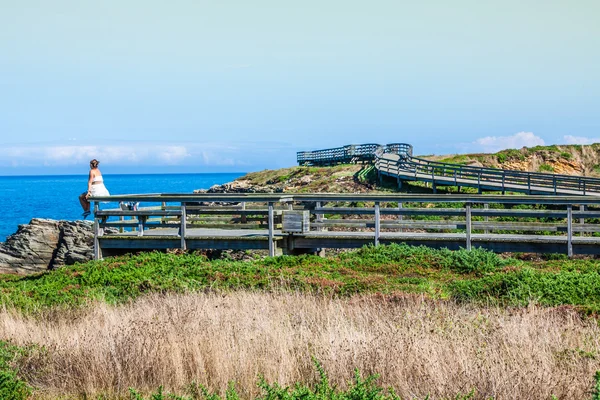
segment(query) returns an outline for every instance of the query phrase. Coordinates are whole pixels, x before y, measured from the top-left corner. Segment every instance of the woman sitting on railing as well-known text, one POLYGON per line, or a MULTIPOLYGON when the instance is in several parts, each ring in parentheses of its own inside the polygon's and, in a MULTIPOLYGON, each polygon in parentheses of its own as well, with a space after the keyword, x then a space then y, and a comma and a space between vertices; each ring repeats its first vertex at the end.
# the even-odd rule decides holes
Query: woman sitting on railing
POLYGON ((88 190, 80 195, 79 198, 80 203, 84 211, 82 215, 85 220, 89 216, 91 212, 90 207, 89 197, 102 196, 109 196, 110 194, 106 187, 105 187, 102 175, 99 169, 98 170, 99 161, 95 159, 90 161, 90 170, 88 180, 88 190))

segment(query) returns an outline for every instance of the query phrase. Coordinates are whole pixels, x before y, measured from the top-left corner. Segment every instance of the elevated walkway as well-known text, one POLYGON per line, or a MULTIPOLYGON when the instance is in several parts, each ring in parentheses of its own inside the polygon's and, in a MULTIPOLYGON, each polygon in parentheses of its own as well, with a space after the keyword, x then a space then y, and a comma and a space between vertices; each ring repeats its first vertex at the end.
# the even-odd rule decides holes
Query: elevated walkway
POLYGON ((300 165, 328 165, 347 162, 352 162, 352 156, 354 152, 360 151, 362 159, 373 162, 379 174, 397 179, 399 187, 405 181, 417 181, 430 183, 435 193, 437 186, 447 186, 470 187, 478 189, 479 193, 487 191, 515 192, 529 194, 552 195, 587 195, 600 196, 600 179, 580 176, 540 173, 469 166, 431 161, 421 158, 412 156, 412 145, 403 143, 384 145, 351 145, 333 149, 329 149, 298 153, 298 161, 300 165))

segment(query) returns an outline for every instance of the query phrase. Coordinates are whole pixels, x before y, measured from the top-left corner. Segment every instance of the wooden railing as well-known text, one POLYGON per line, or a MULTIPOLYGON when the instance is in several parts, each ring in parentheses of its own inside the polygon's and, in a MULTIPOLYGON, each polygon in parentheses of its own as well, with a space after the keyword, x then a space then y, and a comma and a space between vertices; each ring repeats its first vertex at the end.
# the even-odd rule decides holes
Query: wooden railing
POLYGON ((129 195, 91 198, 94 203, 95 256, 100 257, 100 240, 107 237, 123 235, 118 229, 137 229, 126 233, 129 237, 160 236, 164 229, 176 230, 181 249, 187 249, 187 241, 195 237, 194 229, 203 228, 202 235, 222 236, 226 229, 243 229, 254 237, 262 235, 269 240, 269 255, 275 255, 275 237, 287 237, 291 241, 310 238, 316 244, 321 240, 338 247, 355 247, 367 238, 373 244, 411 240, 417 235, 424 240, 435 240, 443 245, 444 240, 461 241, 468 250, 474 245, 486 247, 486 243, 502 242, 519 243, 531 243, 532 250, 540 243, 550 244, 549 251, 573 254, 573 242, 581 246, 587 245, 581 252, 600 252, 600 238, 595 237, 600 231, 600 198, 587 196, 542 196, 426 195, 393 194, 385 195, 337 194, 266 194, 262 195, 218 194, 129 195), (100 201, 135 201, 142 205, 137 210, 99 209, 100 201), (291 216, 295 218, 300 214, 306 214, 309 224, 298 231, 287 231, 282 228, 291 216), (118 228, 112 234, 108 228, 118 228), (145 208, 146 203, 156 204, 145 208), (576 234, 588 236, 578 238, 576 234))
POLYGON ((401 157, 392 157, 388 154, 384 154, 376 158, 375 165, 378 170, 392 176, 417 180, 425 180, 442 184, 461 186, 461 180, 471 181, 473 187, 480 187, 485 185, 489 188, 504 191, 524 191, 528 193, 543 191, 550 194, 559 194, 565 191, 577 192, 583 195, 592 194, 600 194, 600 179, 580 176, 541 173, 469 166, 431 161, 416 157, 409 156, 401 157))
POLYGON ((297 153, 297 162, 301 165, 328 165, 342 163, 348 163, 370 161, 375 160, 377 150, 380 149, 386 153, 399 154, 407 154, 412 155, 412 146, 404 143, 395 143, 386 145, 372 144, 350 145, 336 148, 312 151, 303 151, 297 153))
POLYGON ((412 156, 412 145, 399 143, 398 144, 378 145, 373 144, 345 146, 340 148, 298 153, 298 161, 300 165, 325 165, 342 162, 353 162, 351 149, 361 148, 361 160, 372 161, 380 173, 402 180, 413 180, 430 182, 434 185, 469 186, 489 190, 520 192, 530 194, 563 194, 600 195, 600 179, 588 177, 559 174, 553 174, 470 166, 432 161, 412 156))

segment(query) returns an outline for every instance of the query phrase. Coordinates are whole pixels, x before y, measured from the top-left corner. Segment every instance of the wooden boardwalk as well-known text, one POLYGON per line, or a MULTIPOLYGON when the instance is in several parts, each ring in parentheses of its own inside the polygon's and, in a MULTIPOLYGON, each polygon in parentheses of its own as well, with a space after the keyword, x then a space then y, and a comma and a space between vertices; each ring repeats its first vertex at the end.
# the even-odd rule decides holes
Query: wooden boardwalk
POLYGON ((469 166, 432 161, 412 156, 412 145, 404 143, 395 143, 384 145, 369 144, 361 145, 351 145, 338 148, 319 150, 308 152, 298 152, 297 157, 299 165, 329 165, 337 163, 346 163, 362 161, 368 161, 373 163, 381 176, 387 176, 397 180, 398 186, 407 181, 418 181, 430 183, 435 193, 437 186, 475 187, 481 193, 485 191, 515 192, 528 194, 551 195, 587 195, 600 196, 600 179, 580 176, 540 173, 469 166))
POLYGON ((402 243, 452 249, 480 247, 499 252, 524 252, 582 254, 600 254, 600 196, 510 196, 488 195, 413 195, 405 194, 375 195, 353 194, 266 194, 262 195, 214 194, 151 195, 129 195, 94 198, 95 258, 129 252, 175 249, 189 250, 210 249, 265 249, 271 255, 315 252, 325 248, 355 248, 370 244, 402 243), (135 210, 99 209, 100 201, 122 202, 132 201, 149 204, 135 210))

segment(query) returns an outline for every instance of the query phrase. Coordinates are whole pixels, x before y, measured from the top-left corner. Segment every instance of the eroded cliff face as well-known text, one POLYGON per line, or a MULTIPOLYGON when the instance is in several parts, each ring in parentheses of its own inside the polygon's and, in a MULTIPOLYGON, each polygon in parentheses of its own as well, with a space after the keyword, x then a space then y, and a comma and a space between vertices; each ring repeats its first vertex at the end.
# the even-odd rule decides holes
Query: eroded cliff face
POLYGON ((17 232, 7 238, 6 242, 0 244, 0 273, 15 273, 24 274, 44 271, 66 265, 87 261, 93 259, 93 232, 91 222, 81 221, 61 221, 33 218, 29 224, 20 225, 17 232))

